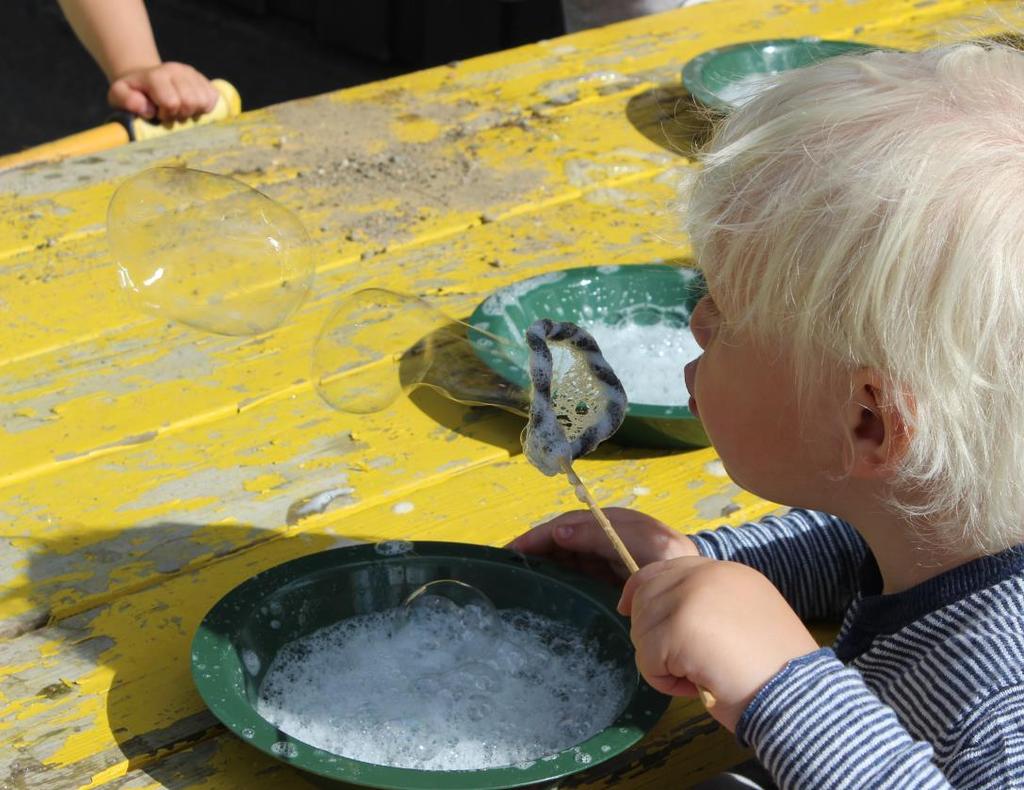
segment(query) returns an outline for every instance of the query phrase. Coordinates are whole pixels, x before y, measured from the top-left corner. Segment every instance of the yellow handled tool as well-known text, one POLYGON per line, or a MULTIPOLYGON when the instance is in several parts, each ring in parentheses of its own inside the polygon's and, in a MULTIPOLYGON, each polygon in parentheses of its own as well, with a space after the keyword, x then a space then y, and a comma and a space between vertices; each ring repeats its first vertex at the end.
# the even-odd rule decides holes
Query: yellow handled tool
POLYGON ((223 79, 215 79, 210 82, 220 94, 214 109, 196 119, 168 124, 153 123, 139 117, 126 114, 123 118, 86 131, 74 134, 57 140, 0 157, 0 171, 24 165, 58 160, 108 149, 136 140, 145 140, 239 114, 241 110, 241 99, 235 87, 223 79))

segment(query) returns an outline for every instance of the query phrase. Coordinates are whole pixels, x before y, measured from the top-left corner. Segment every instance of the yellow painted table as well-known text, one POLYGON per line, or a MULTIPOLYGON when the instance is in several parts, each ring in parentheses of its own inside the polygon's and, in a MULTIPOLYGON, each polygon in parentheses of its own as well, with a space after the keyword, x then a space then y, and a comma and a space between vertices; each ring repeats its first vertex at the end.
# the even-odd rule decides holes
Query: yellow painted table
MULTIPOLYGON (((0 788, 303 788, 306 779, 228 736, 202 705, 189 678, 189 642, 203 613, 230 588, 264 568, 347 541, 394 538, 456 540, 500 545, 527 527, 576 504, 564 482, 542 478, 520 456, 517 419, 422 396, 370 417, 343 416, 324 407, 310 385, 310 351, 317 332, 337 295, 373 284, 422 295, 454 316, 464 315, 491 290, 528 276, 568 266, 673 260, 687 255, 672 207, 676 168, 685 167, 704 126, 682 98, 679 67, 701 50, 744 39, 812 34, 910 48, 1023 24, 1014 2, 991 7, 939 0, 779 3, 719 1, 252 113, 221 124, 56 165, 0 174, 0 788), (144 317, 120 302, 104 235, 105 207, 117 182, 146 166, 177 163, 237 176, 297 212, 312 232, 319 256, 315 294, 286 326, 256 339, 216 337, 144 317), (323 513, 297 521, 294 506, 324 490, 348 489, 323 513)), ((712 449, 679 454, 608 449, 578 466, 603 503, 638 506, 686 530, 756 517, 773 507, 743 493, 725 477, 712 449)), ((693 702, 677 701, 655 731, 631 753, 563 783, 575 787, 682 787, 744 757, 732 740, 693 702)))

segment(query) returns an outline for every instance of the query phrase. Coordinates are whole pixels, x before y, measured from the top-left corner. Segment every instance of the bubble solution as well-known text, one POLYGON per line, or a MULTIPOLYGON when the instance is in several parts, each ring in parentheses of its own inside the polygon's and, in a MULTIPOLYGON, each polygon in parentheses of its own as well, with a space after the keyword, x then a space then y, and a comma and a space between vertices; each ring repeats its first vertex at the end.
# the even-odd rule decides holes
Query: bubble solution
POLYGON ((499 610, 497 626, 472 606, 417 606, 412 617, 402 608, 353 617, 285 645, 272 662, 259 692, 259 715, 293 737, 334 754, 375 764, 424 770, 470 770, 522 764, 577 745, 610 725, 624 708, 636 675, 600 658, 597 643, 564 624, 521 609, 499 610))
MULTIPOLYGON (((689 396, 684 383, 683 370, 685 364, 699 355, 701 350, 688 327, 665 324, 643 325, 631 322, 615 324, 580 322, 597 342, 604 357, 621 381, 630 403, 666 406, 682 406, 687 404, 689 396)), ((560 362, 556 348, 553 352, 556 367, 560 362)))

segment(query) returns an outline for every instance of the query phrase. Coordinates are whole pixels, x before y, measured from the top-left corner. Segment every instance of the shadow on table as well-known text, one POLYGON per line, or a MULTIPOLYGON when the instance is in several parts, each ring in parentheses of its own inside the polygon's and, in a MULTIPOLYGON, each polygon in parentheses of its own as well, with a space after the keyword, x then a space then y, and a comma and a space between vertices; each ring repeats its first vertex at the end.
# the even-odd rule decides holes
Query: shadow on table
MULTIPOLYGON (((522 452, 521 435, 526 424, 530 406, 530 392, 505 379, 480 359, 466 339, 466 325, 453 322, 430 333, 404 354, 399 363, 399 376, 402 388, 411 402, 432 420, 450 431, 449 439, 458 434, 502 448, 511 456, 522 452)), ((617 444, 614 439, 587 457, 596 458, 647 458, 688 451, 704 445, 699 442, 692 446, 683 442, 695 441, 687 433, 704 435, 698 430, 687 429, 680 420, 674 428, 665 421, 647 420, 649 425, 641 426, 642 418, 632 418, 629 443, 617 444)), ((526 349, 508 365, 520 368, 526 364, 526 349)), ((678 386, 684 388, 681 365, 678 386)))
MULTIPOLYGON (((50 721, 35 720, 31 726, 51 734, 37 736, 42 749, 52 736, 83 738, 96 727, 109 727, 118 747, 98 748, 69 764, 48 764, 29 747, 11 758, 8 770, 33 786, 74 787, 126 760, 131 777, 143 771, 167 788, 194 786, 201 778, 220 771, 219 761, 182 763, 160 758, 205 743, 225 730, 201 703, 191 683, 189 645, 202 615, 238 582, 237 574, 216 574, 216 560, 259 544, 279 543, 281 561, 339 546, 339 536, 311 531, 282 536, 281 531, 252 525, 164 522, 130 528, 102 529, 87 526, 63 537, 31 536, 35 546, 27 559, 26 584, 5 594, 6 599, 27 598, 33 609, 29 615, 5 622, 7 642, 0 639, 9 667, 18 670, 1 683, 22 697, 34 692, 41 700, 62 700, 48 715, 50 721), (184 600, 156 600, 149 609, 131 617, 123 615, 126 592, 137 596, 174 575, 179 582, 201 568, 206 576, 184 600), (94 707, 98 692, 78 680, 110 672, 110 690, 106 697, 106 718, 94 707), (158 631, 173 632, 174 654, 169 657, 160 645, 168 640, 154 635, 151 655, 134 642, 158 631), (51 607, 74 612, 80 599, 88 608, 51 623, 51 607), (173 723, 159 729, 138 734, 152 718, 173 723), (118 593, 103 594, 113 586, 118 593)), ((281 766, 282 786, 301 786, 291 768, 281 766)), ((266 556, 251 567, 254 575, 266 564, 266 556)), ((274 762, 254 751, 250 757, 267 761, 269 770, 274 762)), ((7 536, 13 542, 28 539, 23 536, 7 536)), ((145 786, 127 780, 124 787, 145 786)))
POLYGON ((715 122, 723 116, 694 100, 681 84, 670 83, 647 90, 630 98, 626 108, 627 119, 640 133, 659 146, 675 154, 685 157, 693 157, 709 138, 715 122))

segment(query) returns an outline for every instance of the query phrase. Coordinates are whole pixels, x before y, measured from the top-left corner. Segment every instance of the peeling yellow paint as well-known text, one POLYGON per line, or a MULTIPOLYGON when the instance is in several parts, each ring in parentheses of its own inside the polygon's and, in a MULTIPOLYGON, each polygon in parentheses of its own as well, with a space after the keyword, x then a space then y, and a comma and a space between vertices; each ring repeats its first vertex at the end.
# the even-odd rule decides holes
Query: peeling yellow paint
POLYGON ((411 113, 399 117, 392 125, 392 132, 397 140, 406 143, 417 143, 426 142, 436 139, 442 130, 441 126, 434 120, 411 113))
POLYGON ((277 473, 268 473, 246 480, 243 484, 243 488, 247 491, 265 494, 272 489, 286 482, 287 478, 277 473))
MULTIPOLYGON (((0 176, 0 286, 6 318, 0 329, 0 365, 7 383, 0 397, 0 620, 28 630, 9 642, 0 674, 0 727, 4 742, 93 788, 132 774, 133 787, 156 786, 137 769, 194 754, 201 764, 189 787, 303 787, 301 777, 227 737, 209 737, 189 674, 188 644, 201 616, 227 589, 269 566, 352 539, 468 540, 495 545, 577 503, 564 482, 540 478, 518 454, 518 419, 501 414, 478 415, 452 403, 400 401, 386 413, 356 417, 329 411, 310 383, 309 355, 318 333, 340 296, 369 285, 422 295, 455 317, 464 317, 488 291, 534 274, 579 264, 675 260, 690 254, 664 210, 676 196, 673 169, 690 166, 700 119, 677 117, 681 63, 704 49, 748 38, 811 34, 911 48, 1024 22, 1024 10, 1009 2, 992 3, 1002 22, 959 0, 917 7, 912 0, 784 2, 768 10, 750 0, 721 0, 682 10, 246 114, 232 122, 85 160, 0 176), (103 238, 107 201, 120 180, 144 167, 176 162, 235 175, 297 212, 309 227, 318 261, 316 292, 287 325, 259 338, 214 338, 141 316, 117 298, 115 270, 103 238), (287 524, 291 506, 330 488, 351 490, 321 513, 287 524), (145 735, 148 752, 125 757, 123 743, 145 735), (187 746, 175 726, 210 741, 187 746), (53 698, 39 692, 59 681, 69 689, 53 698), (398 500, 414 505, 409 516, 391 510, 398 500)), ((653 457, 620 448, 581 462, 578 472, 606 502, 632 503, 684 531, 758 518, 776 507, 734 487, 713 450, 653 457)), ((641 748, 664 763, 628 777, 631 790, 705 776, 742 756, 731 738, 707 735, 673 753, 672 738, 700 712, 679 702, 641 748)))

